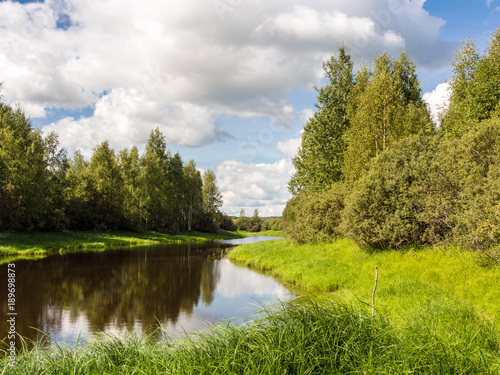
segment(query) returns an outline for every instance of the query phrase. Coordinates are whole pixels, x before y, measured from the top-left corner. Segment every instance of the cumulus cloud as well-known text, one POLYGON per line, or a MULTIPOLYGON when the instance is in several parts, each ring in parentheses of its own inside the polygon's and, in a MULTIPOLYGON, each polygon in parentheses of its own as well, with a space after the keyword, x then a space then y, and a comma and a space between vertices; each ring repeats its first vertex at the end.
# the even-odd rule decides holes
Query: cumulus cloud
POLYGON ((214 120, 220 114, 231 114, 245 117, 270 116, 288 106, 287 100, 293 88, 308 89, 319 82, 322 73, 321 62, 335 52, 339 41, 350 43, 355 59, 368 61, 383 50, 395 53, 404 48, 424 67, 440 67, 449 64, 454 47, 439 38, 439 30, 445 21, 428 14, 423 7, 424 1, 364 0, 331 2, 326 0, 301 0, 269 2, 264 0, 228 1, 221 9, 216 3, 197 0, 173 1, 106 0, 98 1, 68 0, 46 0, 39 3, 0 2, 0 81, 4 81, 5 97, 16 102, 38 104, 30 109, 37 116, 44 116, 43 108, 95 108, 94 115, 87 119, 65 119, 53 124, 52 129, 74 128, 66 133, 81 137, 77 129, 88 129, 95 134, 117 135, 121 142, 129 142, 131 138, 143 137, 144 128, 165 121, 164 132, 175 144, 197 146, 220 139, 214 120), (116 110, 118 97, 122 97, 127 109, 121 112, 116 110), (126 131, 133 135, 121 134, 126 131))
POLYGON ((251 215, 254 209, 258 209, 261 216, 280 216, 284 207, 290 196, 287 189, 288 182, 293 171, 293 166, 291 162, 284 158, 274 163, 266 164, 243 163, 233 160, 226 161, 218 165, 215 171, 218 179, 219 187, 223 196, 224 202, 223 210, 231 215, 238 215, 241 209, 244 209, 247 215, 251 215))
POLYGON ((95 105, 94 117, 75 119, 68 117, 58 121, 45 127, 45 131, 54 131, 59 134, 61 143, 65 145, 71 150, 81 148, 87 155, 94 145, 108 139, 114 148, 119 148, 145 144, 149 136, 151 129, 158 127, 165 137, 167 143, 195 147, 217 140, 221 140, 230 136, 217 126, 214 115, 208 108, 185 102, 175 102, 165 103, 151 100, 136 90, 116 89, 101 98, 95 105))
POLYGON ((295 138, 297 139, 292 139, 284 141, 279 141, 276 146, 278 150, 282 152, 287 158, 291 160, 296 155, 301 144, 301 138, 295 138))
POLYGON ((448 107, 450 95, 449 83, 440 83, 432 92, 428 92, 423 95, 423 99, 427 104, 433 120, 436 125, 439 126, 439 115, 442 111, 448 107))

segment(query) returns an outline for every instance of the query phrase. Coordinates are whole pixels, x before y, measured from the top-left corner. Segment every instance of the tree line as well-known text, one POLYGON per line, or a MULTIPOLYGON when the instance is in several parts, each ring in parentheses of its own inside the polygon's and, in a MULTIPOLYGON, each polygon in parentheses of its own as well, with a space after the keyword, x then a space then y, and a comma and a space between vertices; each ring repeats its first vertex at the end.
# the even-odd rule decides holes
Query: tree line
POLYGON ((270 230, 281 231, 283 222, 281 217, 259 217, 259 213, 258 209, 254 209, 252 217, 246 217, 245 210, 241 209, 239 216, 237 218, 233 218, 233 222, 237 230, 252 232, 266 231, 270 230))
POLYGON ((60 148, 56 133, 44 134, 33 126, 29 118, 19 109, 0 103, 0 230, 18 231, 55 230, 71 229, 78 230, 151 230, 169 232, 197 230, 210 232, 220 229, 235 229, 232 220, 220 211, 222 199, 214 172, 209 170, 201 174, 192 160, 184 164, 179 153, 173 154, 167 149, 166 140, 158 128, 151 132, 144 151, 141 156, 136 146, 116 152, 111 148, 108 141, 103 142, 95 147, 91 159, 87 162, 79 150, 69 159, 66 149, 60 148))
POLYGON ((296 170, 288 186, 292 196, 284 211, 285 229, 289 236, 299 242, 327 240, 338 235, 351 237, 362 247, 375 249, 400 248, 410 245, 454 244, 474 249, 492 256, 500 246, 500 29, 493 34, 487 52, 479 54, 473 41, 467 40, 457 52, 453 62, 453 75, 449 82, 451 96, 449 106, 440 113, 440 126, 434 126, 423 99, 415 64, 404 51, 396 60, 385 53, 375 58, 372 68, 362 65, 355 73, 348 47, 340 45, 337 54, 323 64, 328 83, 318 89, 316 112, 304 127, 300 149, 293 160, 296 170))

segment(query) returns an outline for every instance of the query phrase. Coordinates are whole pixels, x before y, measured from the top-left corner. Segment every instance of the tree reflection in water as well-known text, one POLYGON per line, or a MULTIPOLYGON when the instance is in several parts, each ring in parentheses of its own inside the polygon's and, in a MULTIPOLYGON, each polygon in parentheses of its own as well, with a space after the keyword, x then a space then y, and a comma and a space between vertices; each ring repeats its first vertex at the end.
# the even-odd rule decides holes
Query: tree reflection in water
MULTIPOLYGON (((120 335, 127 331, 143 332, 160 326, 171 335, 207 328, 207 324, 229 319, 241 320, 258 309, 259 303, 266 304, 277 297, 283 300, 294 297, 285 287, 270 277, 220 259, 220 255, 227 247, 236 245, 233 240, 226 243, 167 245, 152 247, 134 248, 53 256, 35 261, 22 260, 16 261, 16 329, 19 334, 33 340, 39 339, 43 332, 50 333, 52 339, 59 343, 69 341, 70 345, 78 339, 85 341, 89 333, 102 332, 120 335)), ((0 287, 0 311, 3 317, 7 317, 7 290, 5 281, 0 287)), ((7 319, 0 319, 0 337, 7 337, 7 319)), ((7 264, 0 265, 0 280, 7 280, 7 264)), ((240 243, 271 239, 253 237, 242 239, 240 243)), ((15 342, 20 347, 20 339, 15 342)))
MULTIPOLYGON (((206 255, 222 252, 224 245, 197 245, 188 244, 99 252, 91 252, 49 257, 38 261, 16 261, 16 308, 17 316, 16 329, 22 336, 37 340, 42 335, 33 328, 50 333, 64 341, 73 335, 67 333, 67 324, 80 325, 81 330, 92 332, 127 331, 138 330, 142 332, 158 325, 175 325, 180 315, 190 315, 199 303, 211 305, 219 277, 218 261, 206 255)), ((1 316, 7 317, 7 292, 5 287, 0 290, 1 316)), ((1 265, 0 270, 0 280, 7 280, 7 265, 1 265)), ((6 318, 0 324, 3 338, 7 332, 6 318)), ((78 336, 79 332, 75 332, 74 337, 78 336)))

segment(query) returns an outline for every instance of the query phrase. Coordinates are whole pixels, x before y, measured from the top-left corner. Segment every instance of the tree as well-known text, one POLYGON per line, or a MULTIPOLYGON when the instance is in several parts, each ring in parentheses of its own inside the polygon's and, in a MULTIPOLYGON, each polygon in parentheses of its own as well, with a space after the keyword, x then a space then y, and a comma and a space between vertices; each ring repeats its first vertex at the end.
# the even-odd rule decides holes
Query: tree
POLYGON ((461 137, 473 128, 477 126, 480 121, 500 116, 500 27, 498 27, 491 40, 486 54, 482 56, 478 52, 473 40, 469 39, 463 42, 462 47, 456 54, 453 63, 453 76, 449 83, 451 92, 449 106, 442 116, 442 128, 449 137, 461 137))
POLYGON ((177 233, 183 224, 183 215, 182 211, 184 198, 184 193, 183 191, 185 184, 183 180, 183 162, 179 153, 177 153, 168 160, 168 167, 166 175, 167 183, 168 220, 168 224, 169 226, 168 231, 177 233))
POLYGON ((93 223, 93 219, 90 206, 89 208, 90 197, 88 194, 89 190, 87 187, 89 180, 87 174, 89 164, 84 158, 80 150, 74 151, 73 159, 70 161, 67 176, 67 181, 65 197, 66 205, 66 213, 69 223, 69 227, 72 229, 92 229, 93 223))
POLYGON ((46 223, 46 214, 50 205, 51 177, 47 164, 49 161, 45 143, 40 132, 34 128, 29 118, 19 109, 14 109, 0 102, 0 228, 10 230, 28 230, 43 229, 46 223))
POLYGON ((285 233, 293 240, 300 243, 309 242, 314 242, 328 240, 340 234, 341 213, 344 207, 344 200, 347 193, 344 182, 335 182, 329 189, 318 192, 303 193, 292 198, 287 204, 283 213, 284 229, 285 233))
POLYGON ((476 120, 484 120, 500 116, 500 27, 498 27, 491 40, 486 54, 480 58, 473 73, 472 92, 473 90, 473 108, 472 117, 476 120))
POLYGON ((90 205, 94 215, 93 220, 95 229, 117 229, 121 227, 123 223, 123 207, 124 195, 122 174, 118 165, 115 153, 110 147, 108 141, 104 141, 95 148, 87 171, 89 182, 86 187, 90 205))
POLYGON ((66 209, 65 192, 68 187, 68 181, 67 176, 70 165, 66 149, 60 149, 57 134, 52 132, 44 136, 45 160, 46 168, 48 175, 48 184, 47 188, 48 200, 48 205, 43 227, 46 230, 56 230, 65 229, 69 223, 66 213, 66 209))
POLYGON ((217 230, 218 226, 216 221, 217 213, 219 212, 222 205, 222 196, 217 185, 216 175, 213 171, 207 170, 203 175, 203 185, 202 189, 203 201, 204 212, 209 217, 209 221, 213 223, 213 228, 217 230))
POLYGON ((183 210, 186 226, 188 231, 192 231, 193 217, 195 218, 203 211, 202 202, 202 189, 203 183, 200 171, 196 169, 196 165, 193 159, 188 164, 184 165, 183 170, 184 191, 183 200, 184 203, 183 210))
POLYGON ((343 175, 342 169, 345 149, 344 134, 349 127, 348 108, 350 97, 354 82, 352 73, 353 65, 348 49, 345 45, 341 44, 338 49, 338 53, 322 65, 329 83, 317 90, 318 94, 315 114, 305 125, 300 148, 293 161, 296 171, 289 184, 289 189, 293 196, 304 190, 321 190, 342 179, 343 175))
POLYGON ((261 220, 259 217, 259 213, 258 209, 255 209, 253 213, 252 220, 251 218, 250 224, 251 228, 250 229, 251 232, 257 232, 261 230, 261 220))
POLYGON ((398 60, 393 59, 385 52, 374 60, 374 70, 373 75, 363 71, 359 81, 361 88, 356 90, 355 104, 351 105, 351 126, 347 131, 345 137, 347 145, 343 168, 345 177, 351 181, 357 180, 366 171, 371 159, 376 157, 392 145, 410 134, 415 134, 422 131, 427 133, 431 132, 433 128, 430 116, 421 98, 421 91, 415 71, 415 66, 404 51, 398 60))
POLYGON ((142 189, 143 183, 141 179, 141 169, 139 153, 137 147, 133 146, 130 150, 124 149, 118 154, 118 162, 120 169, 123 182, 123 192, 124 196, 123 205, 123 210, 127 225, 131 229, 140 229, 143 215, 143 193, 142 189))
POLYGON ((368 170, 360 179, 356 181, 346 199, 345 208, 342 213, 342 232, 349 237, 354 239, 360 247, 377 249, 398 248, 414 244, 433 244, 448 238, 454 225, 459 187, 445 170, 449 163, 439 164, 444 158, 438 137, 434 136, 414 135, 405 139, 373 160, 368 170))
POLYGON ((150 134, 146 147, 145 152, 141 160, 141 166, 144 196, 144 217, 146 229, 151 229, 161 231, 165 230, 168 225, 169 210, 168 195, 169 182, 167 177, 168 165, 171 157, 170 153, 167 149, 165 140, 163 134, 156 127, 150 134))
POLYGON ((241 209, 239 216, 236 220, 236 225, 238 230, 247 230, 247 221, 248 221, 245 215, 245 210, 243 209, 241 209))
POLYGON ((451 92, 449 106, 447 111, 442 120, 442 127, 446 133, 454 137, 458 137, 465 133, 474 117, 474 101, 473 84, 474 74, 480 58, 479 54, 473 40, 469 39, 462 43, 462 47, 456 54, 452 66, 454 75, 449 82, 451 92))

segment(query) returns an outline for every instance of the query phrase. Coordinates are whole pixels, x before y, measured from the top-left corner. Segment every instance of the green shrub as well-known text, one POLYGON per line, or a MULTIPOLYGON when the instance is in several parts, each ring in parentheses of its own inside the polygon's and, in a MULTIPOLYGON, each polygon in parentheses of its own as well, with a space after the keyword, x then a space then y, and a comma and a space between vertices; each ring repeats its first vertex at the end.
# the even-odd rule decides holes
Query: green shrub
POLYGON ((500 238, 500 118, 479 122, 474 128, 460 140, 461 168, 466 174, 463 187, 464 209, 459 218, 457 227, 455 231, 454 241, 458 244, 472 249, 484 251, 488 249, 498 253, 500 238))
POLYGON ((374 159, 368 172, 356 182, 346 200, 346 206, 342 216, 342 230, 344 234, 354 239, 361 247, 378 249, 391 248, 399 248, 410 245, 433 244, 447 239, 455 225, 459 194, 459 179, 450 167, 439 136, 416 135, 409 137, 374 159))
POLYGON ((344 207, 344 199, 346 191, 345 185, 340 182, 336 182, 330 189, 319 192, 302 193, 288 202, 283 214, 284 222, 284 231, 290 238, 297 242, 310 242, 328 240, 335 236, 340 234, 339 227, 341 219, 341 212, 344 207))

